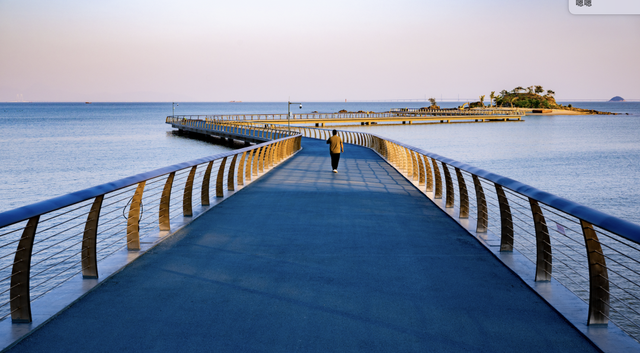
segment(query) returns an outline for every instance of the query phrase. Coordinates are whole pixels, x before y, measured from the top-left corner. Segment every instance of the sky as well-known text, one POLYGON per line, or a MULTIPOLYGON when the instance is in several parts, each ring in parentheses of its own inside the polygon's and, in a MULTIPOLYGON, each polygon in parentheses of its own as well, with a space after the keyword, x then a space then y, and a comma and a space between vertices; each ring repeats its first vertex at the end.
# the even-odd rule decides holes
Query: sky
POLYGON ((209 0, 0 0, 0 101, 92 102, 239 101, 348 101, 441 98, 464 99, 520 86, 541 85, 556 92, 557 100, 586 99, 608 99, 617 95, 630 99, 640 99, 640 15, 573 15, 569 13, 567 0, 446 0, 322 0, 225 1, 209 0))

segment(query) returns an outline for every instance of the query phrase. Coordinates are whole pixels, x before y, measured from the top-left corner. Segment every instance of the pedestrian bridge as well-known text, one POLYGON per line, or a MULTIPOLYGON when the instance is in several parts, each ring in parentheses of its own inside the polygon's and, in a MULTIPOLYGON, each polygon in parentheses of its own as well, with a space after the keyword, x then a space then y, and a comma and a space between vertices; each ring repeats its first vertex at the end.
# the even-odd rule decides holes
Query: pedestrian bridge
POLYGON ((205 115, 180 115, 167 117, 175 122, 184 121, 201 121, 209 123, 221 123, 225 122, 238 123, 265 123, 278 125, 291 124, 314 124, 317 128, 326 124, 348 124, 359 123, 363 125, 368 125, 382 123, 393 123, 412 124, 413 122, 434 123, 473 122, 516 121, 523 121, 522 116, 526 115, 523 110, 494 108, 464 110, 456 109, 429 109, 425 108, 417 109, 411 109, 397 109, 387 112, 367 112, 363 111, 355 112, 321 113, 281 114, 205 115))
POLYGON ((3 282, 5 319, 0 322, 0 339, 15 352, 87 350, 108 351, 506 351, 640 351, 634 338, 634 300, 620 297, 637 295, 637 235, 640 227, 543 192, 517 182, 380 136, 344 131, 339 133, 347 143, 337 174, 331 173, 325 130, 294 127, 292 132, 261 144, 135 176, 0 214, 8 281, 3 282))

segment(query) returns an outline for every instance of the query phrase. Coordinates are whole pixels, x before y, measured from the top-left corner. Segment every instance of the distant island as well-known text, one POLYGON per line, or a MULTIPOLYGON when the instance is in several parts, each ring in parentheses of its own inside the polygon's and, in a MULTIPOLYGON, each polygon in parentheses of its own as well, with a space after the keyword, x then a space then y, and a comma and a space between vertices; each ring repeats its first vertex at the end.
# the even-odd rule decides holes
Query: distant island
POLYGON ((624 102, 625 100, 625 99, 619 96, 616 96, 612 98, 608 101, 611 102, 624 102))
MULTIPOLYGON (((554 97, 555 92, 551 90, 545 90, 541 85, 537 85, 524 88, 519 86, 510 91, 502 90, 498 95, 493 90, 489 97, 489 107, 502 107, 531 109, 534 114, 563 114, 570 110, 574 114, 588 114, 617 115, 614 113, 604 112, 588 109, 577 108, 569 104, 565 106, 556 102, 554 97), (557 112, 557 110, 562 110, 566 112, 557 112)), ((485 95, 481 95, 479 101, 463 104, 460 108, 461 110, 467 104, 469 109, 474 108, 483 108, 487 107, 484 103, 485 95)), ((616 98, 623 98, 615 96, 612 100, 616 98)))

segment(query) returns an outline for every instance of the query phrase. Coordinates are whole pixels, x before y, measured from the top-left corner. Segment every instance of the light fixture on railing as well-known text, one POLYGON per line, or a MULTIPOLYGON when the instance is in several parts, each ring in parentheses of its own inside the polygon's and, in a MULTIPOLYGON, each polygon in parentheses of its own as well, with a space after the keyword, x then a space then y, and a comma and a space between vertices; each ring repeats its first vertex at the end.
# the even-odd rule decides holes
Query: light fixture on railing
POLYGON ((288 112, 287 116, 288 124, 288 129, 290 132, 290 119, 292 114, 290 110, 290 105, 293 104, 299 104, 299 108, 302 109, 302 103, 297 103, 288 101, 288 112))

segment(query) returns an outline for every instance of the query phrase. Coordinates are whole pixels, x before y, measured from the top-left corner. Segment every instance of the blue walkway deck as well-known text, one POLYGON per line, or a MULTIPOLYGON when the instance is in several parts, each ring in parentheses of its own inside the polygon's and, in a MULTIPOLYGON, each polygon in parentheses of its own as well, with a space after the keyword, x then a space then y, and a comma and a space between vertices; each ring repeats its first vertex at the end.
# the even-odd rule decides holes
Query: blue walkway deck
POLYGON ((527 351, 597 352, 586 339, 503 265, 498 260, 376 154, 365 148, 347 145, 337 175, 331 172, 327 146, 321 141, 304 139, 301 152, 225 201, 153 249, 14 347, 11 352, 61 352, 78 351, 109 352, 149 351, 282 352, 305 351, 455 352, 468 351, 502 352, 527 351))

